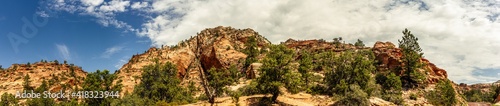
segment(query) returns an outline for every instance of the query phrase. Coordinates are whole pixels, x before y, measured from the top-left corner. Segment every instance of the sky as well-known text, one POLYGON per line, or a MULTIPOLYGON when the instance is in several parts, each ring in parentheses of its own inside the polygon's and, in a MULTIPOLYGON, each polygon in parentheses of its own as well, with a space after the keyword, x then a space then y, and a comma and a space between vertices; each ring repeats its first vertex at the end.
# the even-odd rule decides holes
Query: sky
POLYGON ((240 29, 251 28, 258 32, 276 44, 290 38, 297 39, 322 39, 330 40, 336 37, 341 37, 347 42, 354 42, 358 39, 363 40, 369 47, 377 41, 390 41, 397 45, 397 41, 402 35, 401 31, 407 28, 417 37, 424 53, 424 57, 448 72, 448 78, 457 83, 485 83, 500 80, 500 0, 371 0, 367 1, 351 0, 278 0, 274 1, 264 0, 44 0, 35 2, 27 0, 8 0, 0 2, 0 38, 0 65, 7 67, 14 63, 23 63, 44 60, 66 60, 70 63, 82 66, 84 70, 91 72, 99 69, 118 70, 133 54, 142 53, 150 47, 165 45, 176 45, 179 41, 189 38, 204 29, 219 26, 229 26, 240 29))

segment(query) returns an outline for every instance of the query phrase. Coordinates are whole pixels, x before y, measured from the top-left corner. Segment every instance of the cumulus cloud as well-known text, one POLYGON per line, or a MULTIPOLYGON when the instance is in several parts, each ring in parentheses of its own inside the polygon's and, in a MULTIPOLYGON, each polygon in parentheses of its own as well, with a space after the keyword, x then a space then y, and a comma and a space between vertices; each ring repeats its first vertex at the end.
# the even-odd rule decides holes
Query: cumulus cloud
POLYGON ((114 47, 107 48, 105 52, 102 53, 101 58, 109 58, 114 54, 122 50, 123 50, 124 47, 122 46, 112 46, 114 47))
MULTIPOLYGON (((448 71, 449 78, 457 82, 473 83, 482 82, 488 82, 495 79, 484 74, 497 74, 489 71, 482 74, 474 74, 475 71, 489 69, 500 70, 498 62, 500 55, 500 30, 500 2, 496 0, 446 0, 442 1, 430 0, 388 0, 366 1, 338 0, 319 0, 311 1, 289 0, 270 1, 266 0, 233 0, 229 1, 221 0, 154 0, 142 2, 131 2, 128 6, 134 10, 148 14, 143 24, 136 29, 138 36, 150 38, 153 46, 166 45, 173 45, 182 40, 186 39, 204 29, 221 25, 239 28, 251 28, 257 31, 274 43, 282 42, 289 38, 300 39, 331 39, 335 37, 343 37, 346 42, 353 42, 358 38, 371 45, 376 41, 390 41, 396 43, 402 36, 401 32, 404 28, 408 28, 419 38, 419 42, 427 59, 448 71)), ((69 5, 65 11, 71 12, 74 8, 69 5)), ((116 23, 121 23, 127 25, 126 22, 116 20, 116 23)), ((108 18, 115 15, 103 15, 108 18)), ((74 6, 79 11, 81 6, 74 6)), ((114 14, 122 11, 113 11, 114 14)))
POLYGON ((55 44, 56 47, 62 59, 63 58, 65 60, 71 60, 70 56, 71 58, 70 53, 68 47, 64 44, 55 44))

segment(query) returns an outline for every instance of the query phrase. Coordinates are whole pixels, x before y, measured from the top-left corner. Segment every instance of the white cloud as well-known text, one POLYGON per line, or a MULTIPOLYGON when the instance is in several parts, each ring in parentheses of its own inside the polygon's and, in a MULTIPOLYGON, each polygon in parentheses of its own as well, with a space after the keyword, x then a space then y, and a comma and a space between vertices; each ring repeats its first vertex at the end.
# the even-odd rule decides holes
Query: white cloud
POLYGON ((70 56, 71 58, 70 53, 68 47, 64 44, 55 44, 56 47, 59 52, 59 53, 62 59, 63 58, 65 60, 71 60, 70 56))
POLYGON ((290 38, 299 39, 330 39, 341 36, 348 42, 353 42, 358 38, 365 41, 370 46, 376 41, 390 41, 397 44, 397 39, 401 38, 401 32, 405 27, 412 31, 420 40, 419 42, 424 51, 424 56, 434 63, 448 71, 449 78, 457 82, 473 83, 493 80, 492 78, 479 75, 472 75, 476 71, 482 69, 500 69, 500 64, 496 61, 500 59, 500 43, 500 9, 500 2, 491 0, 447 0, 443 1, 429 0, 418 0, 406 1, 388 0, 366 1, 338 0, 317 0, 313 1, 289 0, 270 1, 266 0, 155 0, 143 2, 131 2, 127 5, 119 6, 124 8, 113 8, 104 9, 113 1, 101 3, 100 8, 75 4, 71 2, 54 3, 53 7, 65 7, 59 10, 70 12, 78 12, 96 17, 99 23, 105 26, 111 25, 136 31, 139 36, 150 38, 153 46, 166 45, 172 45, 191 36, 204 29, 222 25, 238 28, 251 28, 263 35, 275 44, 290 38), (142 24, 141 28, 134 29, 125 22, 116 19, 115 15, 126 11, 130 8, 140 14, 146 13, 146 22, 142 24))
POLYGON ((149 3, 147 2, 136 2, 132 4, 131 7, 133 9, 142 9, 148 7, 149 3))
MULTIPOLYGON (((101 2, 102 4, 104 0, 81 0, 81 2, 85 5, 92 6, 96 6, 101 4, 101 2)), ((57 2, 64 2, 61 0, 59 1, 57 2)))
POLYGON ((124 47, 122 46, 112 46, 114 47, 107 48, 105 52, 102 53, 101 57, 104 58, 109 58, 114 54, 122 50, 123 50, 124 47))
POLYGON ((113 1, 107 2, 106 1, 105 5, 100 6, 100 10, 102 11, 109 12, 123 12, 127 9, 124 9, 130 5, 130 1, 114 0, 113 1))

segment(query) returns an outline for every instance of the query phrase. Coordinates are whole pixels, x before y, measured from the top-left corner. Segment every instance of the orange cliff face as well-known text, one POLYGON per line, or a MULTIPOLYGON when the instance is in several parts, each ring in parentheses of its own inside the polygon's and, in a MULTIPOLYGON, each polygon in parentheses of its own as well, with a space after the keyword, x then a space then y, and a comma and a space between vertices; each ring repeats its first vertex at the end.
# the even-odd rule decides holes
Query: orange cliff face
POLYGON ((32 87, 37 87, 42 84, 42 81, 46 80, 49 84, 49 90, 53 92, 61 90, 65 86, 67 90, 71 90, 73 88, 81 88, 81 84, 83 83, 87 73, 77 66, 66 64, 60 64, 53 62, 37 62, 29 65, 27 64, 14 64, 10 67, 0 72, 0 94, 7 93, 15 94, 18 91, 22 92, 23 88, 24 78, 27 75, 29 75, 32 87), (74 76, 70 73, 74 72, 74 76))

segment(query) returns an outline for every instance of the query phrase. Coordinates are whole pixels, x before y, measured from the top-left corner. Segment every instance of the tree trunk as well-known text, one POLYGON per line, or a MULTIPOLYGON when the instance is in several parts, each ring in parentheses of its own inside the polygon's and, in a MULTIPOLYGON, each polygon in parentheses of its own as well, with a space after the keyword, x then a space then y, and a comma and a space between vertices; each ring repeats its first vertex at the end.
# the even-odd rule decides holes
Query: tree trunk
POLYGON ((271 101, 276 103, 276 101, 279 95, 279 92, 275 92, 275 94, 274 92, 271 99, 273 100, 271 101))

